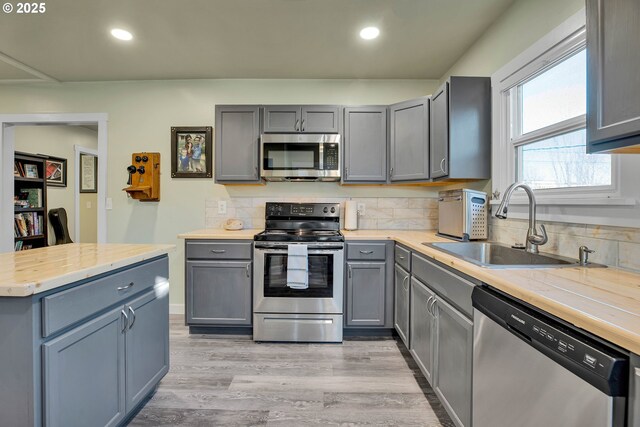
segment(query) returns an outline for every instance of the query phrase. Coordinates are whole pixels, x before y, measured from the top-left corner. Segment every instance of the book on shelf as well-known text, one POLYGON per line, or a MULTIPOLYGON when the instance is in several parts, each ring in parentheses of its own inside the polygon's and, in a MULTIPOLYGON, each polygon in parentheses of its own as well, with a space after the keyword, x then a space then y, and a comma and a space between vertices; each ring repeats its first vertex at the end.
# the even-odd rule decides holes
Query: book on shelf
POLYGON ((42 188, 28 188, 26 189, 21 189, 20 192, 19 199, 26 200, 29 204, 25 207, 38 208, 44 207, 43 206, 42 188))
POLYGON ((44 219, 42 215, 38 215, 37 212, 30 212, 26 213, 19 213, 14 215, 14 237, 21 237, 38 236, 43 234, 43 229, 44 219))
POLYGON ((17 241, 14 246, 14 250, 17 251, 32 249, 34 245, 28 244, 25 245, 23 241, 17 241))
POLYGON ((25 177, 25 172, 24 168, 23 163, 19 161, 15 161, 14 164, 14 176, 25 177))

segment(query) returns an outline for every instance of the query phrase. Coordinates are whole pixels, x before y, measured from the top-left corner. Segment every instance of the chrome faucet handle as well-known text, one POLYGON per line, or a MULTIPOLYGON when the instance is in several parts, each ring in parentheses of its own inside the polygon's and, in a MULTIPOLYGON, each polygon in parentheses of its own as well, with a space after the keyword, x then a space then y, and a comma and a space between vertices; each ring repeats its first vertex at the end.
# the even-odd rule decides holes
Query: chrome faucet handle
MULTIPOLYGON (((538 245, 543 245, 547 243, 548 239, 548 237, 545 226, 542 223, 540 226, 541 234, 532 234, 528 236, 528 241, 533 244, 538 245)), ((536 233, 535 229, 533 233, 536 233)))
POLYGON ((590 254, 596 252, 595 250, 591 250, 586 246, 580 246, 579 249, 579 263, 582 267, 583 266, 587 265, 589 262, 588 258, 590 254))

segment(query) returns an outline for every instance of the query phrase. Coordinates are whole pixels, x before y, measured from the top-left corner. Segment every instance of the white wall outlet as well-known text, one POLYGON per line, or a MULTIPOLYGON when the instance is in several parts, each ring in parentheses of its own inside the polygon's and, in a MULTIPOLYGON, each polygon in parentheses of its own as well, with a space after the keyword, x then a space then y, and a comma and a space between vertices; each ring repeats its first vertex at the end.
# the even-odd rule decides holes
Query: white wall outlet
POLYGON ((361 202, 360 202, 358 203, 357 204, 357 210, 360 215, 365 215, 365 203, 361 202))
POLYGON ((223 215, 227 213, 227 202, 223 200, 219 200, 221 201, 218 201, 218 214, 219 214, 223 215))
POLYGON ((105 209, 108 210, 112 210, 113 208, 113 203, 112 198, 106 198, 105 203, 105 209))

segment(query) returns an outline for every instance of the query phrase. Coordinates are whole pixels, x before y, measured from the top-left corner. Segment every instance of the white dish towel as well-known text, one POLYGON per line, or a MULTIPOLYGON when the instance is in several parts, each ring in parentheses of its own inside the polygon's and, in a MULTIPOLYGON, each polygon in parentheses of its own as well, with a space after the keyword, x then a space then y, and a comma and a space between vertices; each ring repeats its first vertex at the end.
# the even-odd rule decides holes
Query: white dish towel
POLYGON ((287 272, 287 286, 293 289, 308 289, 308 250, 307 245, 299 244, 290 244, 288 247, 287 272))

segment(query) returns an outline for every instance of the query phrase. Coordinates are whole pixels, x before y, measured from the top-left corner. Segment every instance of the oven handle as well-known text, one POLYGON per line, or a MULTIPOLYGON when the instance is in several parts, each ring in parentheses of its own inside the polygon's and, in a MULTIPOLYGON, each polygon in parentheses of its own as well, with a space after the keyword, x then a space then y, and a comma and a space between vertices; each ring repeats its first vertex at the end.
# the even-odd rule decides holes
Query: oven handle
MULTIPOLYGON (((309 247, 308 248, 309 252, 317 253, 318 252, 343 250, 345 247, 336 245, 336 246, 309 247)), ((288 251, 287 248, 268 246, 257 246, 256 244, 255 249, 265 252, 279 252, 284 253, 288 251)))

